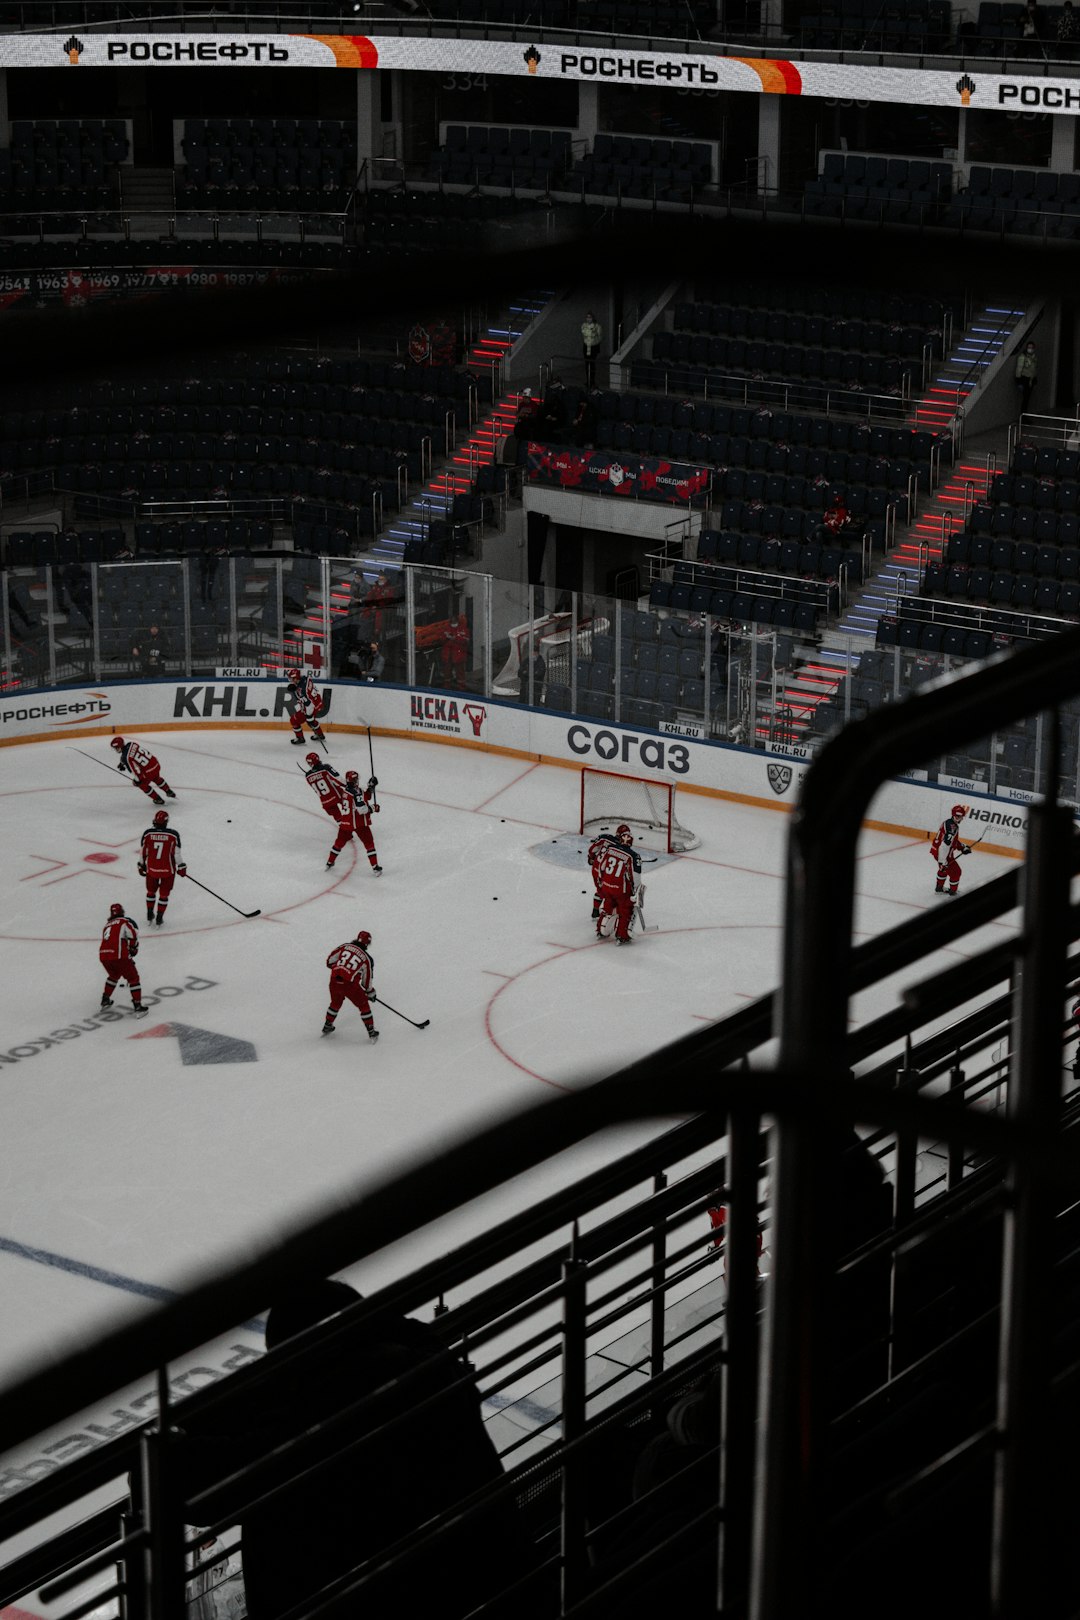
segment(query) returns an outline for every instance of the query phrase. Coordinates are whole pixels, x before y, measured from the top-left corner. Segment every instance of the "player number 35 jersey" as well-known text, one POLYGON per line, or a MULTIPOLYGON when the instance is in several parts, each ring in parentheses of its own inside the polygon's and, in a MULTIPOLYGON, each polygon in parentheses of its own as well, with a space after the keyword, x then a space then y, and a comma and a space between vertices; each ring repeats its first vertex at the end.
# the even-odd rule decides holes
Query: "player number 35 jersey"
POLYGON ((332 950, 327 959, 327 967, 367 991, 372 987, 374 962, 372 957, 363 948, 351 942, 339 946, 332 950))

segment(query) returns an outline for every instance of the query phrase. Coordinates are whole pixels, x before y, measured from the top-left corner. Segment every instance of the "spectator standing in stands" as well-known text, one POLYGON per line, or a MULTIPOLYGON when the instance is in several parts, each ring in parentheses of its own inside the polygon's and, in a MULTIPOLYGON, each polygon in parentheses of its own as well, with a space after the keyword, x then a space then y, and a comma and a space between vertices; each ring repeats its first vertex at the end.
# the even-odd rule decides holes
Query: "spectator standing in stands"
POLYGON ((364 608, 370 615, 370 632, 373 638, 378 638, 383 632, 385 614, 388 604, 393 601, 395 594, 393 587, 389 583, 385 573, 379 573, 375 582, 367 592, 364 601, 364 608))
POLYGON ((519 686, 520 702, 527 706, 530 701, 530 669, 532 676, 533 692, 532 701, 535 706, 542 702, 542 690, 546 675, 546 662, 542 655, 540 648, 536 646, 532 659, 522 658, 519 662, 519 686))
POLYGON ((225 553, 225 547, 212 548, 206 547, 199 553, 200 600, 205 603, 213 599, 214 581, 220 559, 225 553))
POLYGON ((569 438, 577 448, 594 448, 597 423, 597 412, 588 395, 583 395, 578 404, 577 410, 569 429, 569 438))
POLYGON ((1017 357, 1014 375, 1019 397, 1019 412, 1022 416, 1027 410, 1037 378, 1037 351, 1033 341, 1029 341, 1017 357))
POLYGON ((1058 22, 1057 31, 1057 39, 1059 47, 1058 55, 1070 60, 1075 53, 1075 46, 1080 30, 1080 22, 1074 9, 1073 0, 1065 0, 1058 22))
POLYGON ((531 388, 527 387, 521 393, 513 432, 516 439, 527 441, 534 437, 538 405, 531 388))
POLYGON ((164 641, 156 624, 152 624, 143 640, 131 648, 131 658, 142 673, 151 677, 161 675, 164 671, 164 663, 167 655, 164 641))
POLYGON ((568 418, 569 414, 564 387, 560 378, 553 376, 536 416, 535 432, 537 437, 549 442, 562 443, 567 438, 568 418))
POLYGON ((602 339, 602 329, 592 312, 588 311, 581 326, 586 387, 590 389, 595 388, 596 364, 602 339))
POLYGON ((464 675, 467 656, 469 635, 467 621, 463 613, 454 612, 448 617, 440 653, 443 685, 460 690, 465 684, 464 675))
MULTIPOLYGON (((311 1608, 321 1590, 467 1496, 502 1479, 504 1471, 483 1423, 472 1368, 447 1346, 434 1327, 390 1311, 313 1335, 310 1331, 359 1303, 361 1296, 345 1282, 316 1281, 281 1300, 268 1313, 265 1332, 267 1355, 257 1379, 191 1420, 176 1439, 188 1496, 207 1491, 195 1511, 217 1520, 237 1512, 241 1525, 243 1571, 249 1620, 273 1620, 297 1607, 311 1608), (228 1480, 228 1476, 298 1440, 302 1448, 263 1465, 255 1482, 228 1480), (298 1358, 281 1349, 303 1333, 314 1340, 298 1358)), ((492 1503, 448 1529, 426 1548, 372 1579, 342 1612, 382 1615, 392 1612, 457 1620, 536 1568, 534 1551, 512 1499, 492 1503)), ((539 1612, 527 1589, 517 1611, 528 1617, 539 1612)))

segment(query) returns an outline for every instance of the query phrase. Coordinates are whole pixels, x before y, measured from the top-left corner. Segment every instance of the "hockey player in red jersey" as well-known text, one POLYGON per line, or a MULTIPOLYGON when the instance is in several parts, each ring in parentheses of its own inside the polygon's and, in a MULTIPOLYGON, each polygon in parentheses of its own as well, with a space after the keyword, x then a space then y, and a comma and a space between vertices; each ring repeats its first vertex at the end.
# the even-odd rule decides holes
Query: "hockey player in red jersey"
POLYGON ((617 829, 615 840, 609 840, 597 860, 601 914, 596 923, 597 936, 604 939, 610 932, 609 918, 614 917, 615 940, 620 945, 631 945, 630 929, 633 917, 635 896, 640 872, 640 859, 632 849, 633 840, 629 827, 624 824, 617 829))
POLYGON ((378 1040, 378 1032, 374 1027, 370 1002, 377 1000, 373 982, 374 961, 370 954, 371 934, 365 930, 360 930, 355 939, 338 946, 328 956, 326 965, 331 971, 329 990, 329 1006, 326 1013, 322 1034, 327 1035, 334 1033, 337 1015, 344 1001, 349 1000, 359 1010, 370 1040, 378 1040))
POLYGON ((336 840, 327 860, 327 869, 334 867, 338 855, 356 834, 364 846, 374 875, 378 876, 382 874, 371 828, 371 811, 378 812, 380 807, 373 797, 377 779, 372 775, 366 789, 360 786, 358 771, 353 770, 346 773, 343 800, 337 815, 339 828, 336 840))
POLYGON ((346 790, 339 773, 317 753, 311 752, 305 757, 305 779, 318 796, 322 807, 327 814, 337 819, 346 801, 346 790))
POLYGON ((122 904, 112 903, 108 920, 103 930, 99 950, 99 959, 106 972, 107 978, 100 1005, 105 1008, 111 1005, 113 994, 120 979, 127 981, 131 992, 133 1011, 143 1013, 148 1010, 142 1005, 140 975, 134 959, 138 951, 138 924, 126 917, 122 904))
POLYGON ((142 837, 138 871, 146 880, 147 921, 162 926, 170 895, 176 876, 186 877, 186 864, 179 858, 180 838, 177 832, 169 827, 169 817, 167 811, 159 810, 154 816, 152 826, 145 831, 142 837))
POLYGON ((945 819, 931 843, 930 852, 938 864, 935 892, 956 896, 961 876, 960 857, 971 853, 970 846, 963 843, 960 837, 960 823, 967 813, 967 807, 961 803, 953 806, 950 816, 945 819))
POLYGON ((587 858, 593 878, 594 890, 591 916, 594 921, 601 916, 601 901, 599 864, 600 856, 609 843, 618 842, 619 835, 624 832, 629 833, 630 829, 623 823, 614 835, 604 830, 596 836, 588 847, 587 858))
POLYGON ((175 794, 164 780, 158 759, 138 742, 117 736, 111 739, 111 747, 120 753, 119 771, 130 774, 138 787, 158 805, 164 804, 164 798, 175 798, 175 794))
POLYGON ((308 725, 315 739, 321 741, 325 740, 320 720, 323 709, 323 700, 317 689, 313 676, 303 673, 297 667, 286 670, 288 684, 287 699, 290 709, 290 721, 293 733, 291 741, 295 745, 302 745, 304 741, 304 723, 308 725))

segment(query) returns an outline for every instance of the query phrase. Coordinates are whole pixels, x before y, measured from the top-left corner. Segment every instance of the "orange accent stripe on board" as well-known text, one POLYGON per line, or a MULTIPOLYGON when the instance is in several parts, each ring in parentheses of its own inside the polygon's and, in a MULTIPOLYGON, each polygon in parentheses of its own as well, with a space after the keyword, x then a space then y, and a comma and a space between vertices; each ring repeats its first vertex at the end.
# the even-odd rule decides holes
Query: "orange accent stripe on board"
POLYGON ((788 94, 797 95, 802 93, 802 83, 801 76, 795 63, 782 59, 765 59, 737 57, 733 59, 749 67, 758 74, 763 92, 769 94, 788 94))
POLYGON ((335 35, 299 35, 290 37, 305 39, 311 39, 326 46, 333 52, 337 67, 373 69, 378 65, 378 49, 367 36, 335 35))

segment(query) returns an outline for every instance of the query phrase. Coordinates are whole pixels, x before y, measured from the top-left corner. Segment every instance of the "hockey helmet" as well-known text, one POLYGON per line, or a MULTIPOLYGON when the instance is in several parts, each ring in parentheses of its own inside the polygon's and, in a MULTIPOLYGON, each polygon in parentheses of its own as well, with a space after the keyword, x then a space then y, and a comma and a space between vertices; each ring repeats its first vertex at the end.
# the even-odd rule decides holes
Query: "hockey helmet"
POLYGON ((361 929, 354 940, 361 948, 367 949, 370 945, 373 939, 369 931, 361 929))
POLYGON ((125 914, 123 906, 119 902, 115 902, 110 905, 109 916, 110 920, 118 918, 123 918, 125 914))
POLYGON ((110 746, 117 751, 121 751, 124 746, 124 739, 120 736, 115 736, 111 739, 110 746))
POLYGON ((290 682, 295 682, 300 680, 300 672, 298 668, 292 667, 285 671, 287 678, 290 682))
POLYGON ((346 771, 345 778, 346 782, 351 783, 355 783, 359 781, 359 774, 355 769, 346 771))
POLYGON ((167 811, 163 809, 159 809, 155 814, 153 818, 153 826, 162 828, 167 827, 169 822, 169 815, 167 811))
POLYGON ((962 819, 967 813, 968 807, 963 804, 957 804, 952 807, 951 815, 953 819, 958 820, 962 819))
POLYGON ((621 842, 629 846, 633 844, 633 839, 630 827, 624 823, 618 826, 616 830, 616 838, 621 842))
POLYGON ((318 766, 321 762, 319 754, 311 750, 305 757, 305 763, 309 766, 313 767, 318 766))

